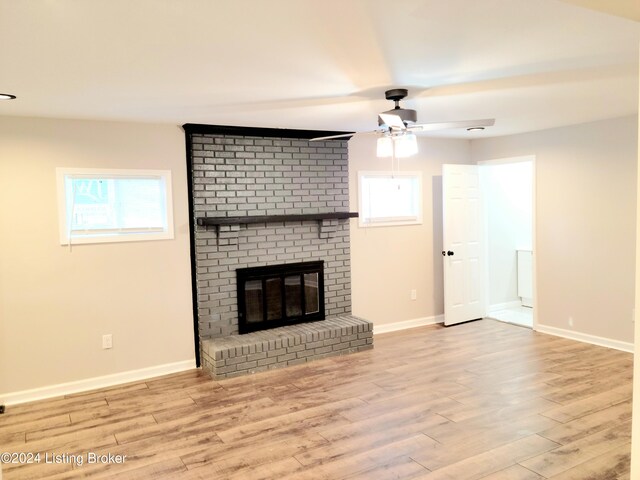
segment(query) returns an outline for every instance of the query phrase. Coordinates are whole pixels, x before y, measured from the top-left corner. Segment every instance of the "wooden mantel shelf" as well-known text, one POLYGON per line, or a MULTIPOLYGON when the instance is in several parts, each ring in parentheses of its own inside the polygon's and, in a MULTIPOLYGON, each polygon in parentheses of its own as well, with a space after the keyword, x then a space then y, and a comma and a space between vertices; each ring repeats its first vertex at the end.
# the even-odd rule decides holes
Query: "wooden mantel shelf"
POLYGON ((328 212, 326 213, 302 214, 252 216, 218 217, 197 217, 197 224, 200 226, 214 226, 218 227, 222 225, 237 225, 242 224, 265 223, 303 221, 341 219, 356 218, 359 214, 356 212, 328 212))

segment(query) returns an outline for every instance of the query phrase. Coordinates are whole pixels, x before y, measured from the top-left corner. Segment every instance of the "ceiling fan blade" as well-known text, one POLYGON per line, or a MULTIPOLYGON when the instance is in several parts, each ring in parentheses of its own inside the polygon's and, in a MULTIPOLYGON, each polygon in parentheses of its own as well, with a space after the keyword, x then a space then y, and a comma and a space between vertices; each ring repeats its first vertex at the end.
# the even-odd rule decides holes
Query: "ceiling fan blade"
POLYGON ((310 141, 320 141, 333 139, 351 137, 356 133, 348 133, 346 134, 342 134, 312 138, 308 140, 310 141))
POLYGON ((398 115, 382 113, 379 116, 379 117, 383 124, 395 129, 399 129, 403 130, 407 128, 404 123, 398 115))
POLYGON ((378 130, 369 131, 363 132, 358 132, 343 134, 329 136, 312 138, 308 141, 318 141, 334 139, 339 138, 343 138, 357 136, 361 135, 376 134, 384 133, 387 129, 380 129, 378 130))
POLYGON ((431 131, 449 129, 463 128, 480 127, 493 126, 495 122, 495 119, 482 119, 478 120, 466 120, 460 121, 442 122, 410 125, 408 129, 412 131, 431 131))

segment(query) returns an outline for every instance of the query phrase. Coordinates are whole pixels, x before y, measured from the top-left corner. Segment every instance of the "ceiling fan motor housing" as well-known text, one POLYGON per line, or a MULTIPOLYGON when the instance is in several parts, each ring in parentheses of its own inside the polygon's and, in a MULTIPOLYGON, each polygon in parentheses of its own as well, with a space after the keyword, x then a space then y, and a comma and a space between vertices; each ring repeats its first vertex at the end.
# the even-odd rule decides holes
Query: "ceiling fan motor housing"
MULTIPOLYGON (((405 98, 408 94, 408 89, 392 89, 385 92, 385 97, 387 100, 391 100, 395 102, 395 107, 391 110, 383 112, 384 114, 395 115, 399 117, 405 124, 414 123, 417 121, 417 111, 410 109, 400 108, 399 101, 405 98)), ((380 126, 385 125, 380 118, 378 122, 380 126)))
MULTIPOLYGON (((417 120, 417 111, 410 109, 405 109, 398 107, 391 110, 383 112, 381 113, 385 114, 398 116, 402 120, 405 125, 415 123, 417 120)), ((384 123, 379 116, 378 118, 378 122, 381 127, 384 123)))

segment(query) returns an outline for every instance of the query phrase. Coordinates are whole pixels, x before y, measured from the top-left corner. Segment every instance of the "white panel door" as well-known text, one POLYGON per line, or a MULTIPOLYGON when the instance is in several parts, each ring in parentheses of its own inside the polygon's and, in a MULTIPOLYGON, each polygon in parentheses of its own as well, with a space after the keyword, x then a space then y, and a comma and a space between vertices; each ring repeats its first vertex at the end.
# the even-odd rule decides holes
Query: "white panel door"
POLYGON ((478 165, 452 165, 444 164, 443 169, 443 230, 444 294, 445 325, 451 325, 484 317, 486 313, 485 297, 485 253, 481 197, 478 165))

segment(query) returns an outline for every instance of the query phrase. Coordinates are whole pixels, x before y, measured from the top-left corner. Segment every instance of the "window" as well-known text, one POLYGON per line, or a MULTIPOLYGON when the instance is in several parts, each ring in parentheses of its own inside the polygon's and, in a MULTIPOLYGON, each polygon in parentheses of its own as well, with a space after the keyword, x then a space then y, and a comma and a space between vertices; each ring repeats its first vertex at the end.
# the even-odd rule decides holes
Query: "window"
POLYGON ((151 170, 123 170, 77 169, 57 168, 59 218, 60 222, 60 244, 73 244, 169 239, 173 238, 173 225, 171 191, 171 172, 151 170))
POLYGON ((421 184, 422 174, 418 172, 359 172, 359 226, 380 226, 422 224, 422 201, 421 184))

